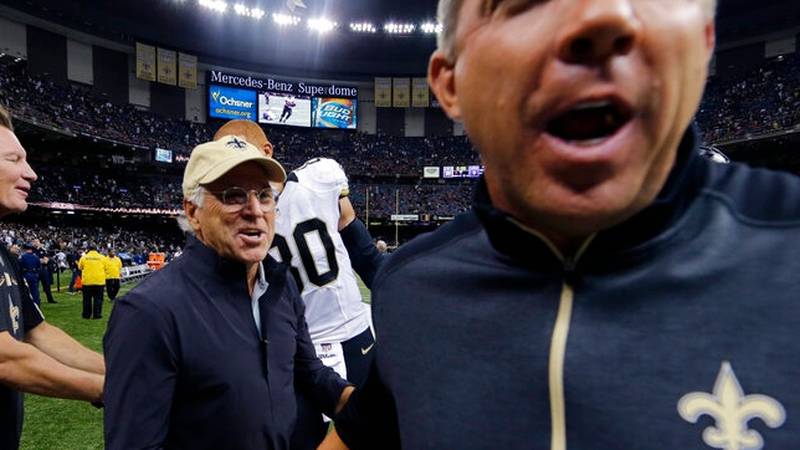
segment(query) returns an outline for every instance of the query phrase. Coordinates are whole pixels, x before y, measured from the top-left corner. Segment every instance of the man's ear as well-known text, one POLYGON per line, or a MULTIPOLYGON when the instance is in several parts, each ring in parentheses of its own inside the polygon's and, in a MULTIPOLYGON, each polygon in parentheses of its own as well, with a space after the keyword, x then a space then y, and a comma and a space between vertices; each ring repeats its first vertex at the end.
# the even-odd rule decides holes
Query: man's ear
POLYGON ((274 148, 272 143, 270 142, 266 142, 263 146, 262 150, 266 155, 266 156, 271 158, 273 155, 274 148))
POLYGON ((199 209, 195 204, 185 199, 183 202, 184 212, 187 220, 192 229, 197 233, 200 228, 200 223, 197 217, 197 213, 199 209))
POLYGON ((455 84, 455 63, 448 58, 442 51, 438 50, 431 55, 428 70, 428 81, 430 86, 446 114, 453 120, 458 121, 462 118, 455 84))
POLYGON ((705 41, 707 53, 707 59, 709 64, 714 53, 716 41, 716 36, 715 21, 712 19, 706 23, 704 34, 705 34, 705 41))

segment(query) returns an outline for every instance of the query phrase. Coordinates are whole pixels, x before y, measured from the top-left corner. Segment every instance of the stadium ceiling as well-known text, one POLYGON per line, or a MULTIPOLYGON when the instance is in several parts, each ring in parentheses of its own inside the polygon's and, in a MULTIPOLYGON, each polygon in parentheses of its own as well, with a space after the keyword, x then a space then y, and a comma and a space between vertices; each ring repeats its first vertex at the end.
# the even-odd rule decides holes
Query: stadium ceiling
MULTIPOLYGON (((384 75, 424 75, 428 57, 435 47, 435 35, 422 31, 423 25, 434 26, 437 0, 119 0, 99 2, 94 0, 3 0, 5 5, 59 24, 129 44, 138 41, 162 46, 198 55, 203 62, 211 61, 225 66, 252 69, 287 75, 365 77, 384 75), (330 27, 335 22, 335 27, 324 33, 309 28, 312 23, 321 27, 330 27)), ((800 26, 800 0, 759 0, 755 7, 753 0, 719 0, 718 31, 719 40, 724 42, 800 26)))

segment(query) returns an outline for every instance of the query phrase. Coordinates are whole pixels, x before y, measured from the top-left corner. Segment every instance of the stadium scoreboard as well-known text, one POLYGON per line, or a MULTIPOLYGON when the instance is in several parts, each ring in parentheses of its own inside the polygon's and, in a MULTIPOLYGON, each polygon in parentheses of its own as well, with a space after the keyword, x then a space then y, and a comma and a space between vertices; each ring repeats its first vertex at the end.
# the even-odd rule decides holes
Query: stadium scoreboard
POLYGON ((357 129, 357 107, 358 88, 346 86, 311 84, 298 81, 269 78, 257 78, 211 70, 208 74, 208 114, 210 118, 227 120, 232 119, 244 119, 266 124, 275 124, 291 126, 320 128, 357 129))

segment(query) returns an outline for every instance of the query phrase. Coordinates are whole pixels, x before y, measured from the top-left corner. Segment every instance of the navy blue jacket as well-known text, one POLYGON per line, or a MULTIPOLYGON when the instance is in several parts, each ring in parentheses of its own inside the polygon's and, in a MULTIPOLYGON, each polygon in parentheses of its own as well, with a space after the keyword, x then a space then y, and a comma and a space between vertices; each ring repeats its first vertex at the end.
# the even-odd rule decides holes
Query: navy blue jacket
POLYGON ((34 252, 27 252, 27 251, 21 255, 19 260, 20 268, 24 277, 29 278, 39 278, 39 274, 41 269, 41 262, 39 256, 34 252))
POLYGON ((149 448, 190 449, 287 449, 296 418, 295 385, 326 414, 332 414, 346 382, 317 359, 306 326, 303 303, 286 266, 269 259, 265 262, 268 290, 259 300, 262 326, 260 334, 254 321, 243 265, 225 260, 194 238, 190 239, 181 257, 142 282, 115 305, 104 341, 107 370, 105 390, 105 428, 106 448, 110 450, 149 448))
POLYGON ((542 237, 513 223, 508 216, 494 208, 482 181, 472 211, 425 237, 417 238, 392 255, 377 274, 373 294, 373 311, 377 340, 374 369, 364 390, 356 392, 337 421, 337 431, 350 448, 459 449, 576 449, 583 450, 751 448, 800 449, 800 342, 797 331, 800 311, 800 177, 733 164, 721 165, 697 156, 695 139, 690 131, 681 145, 676 165, 655 203, 628 221, 594 236, 577 256, 564 259, 542 237))

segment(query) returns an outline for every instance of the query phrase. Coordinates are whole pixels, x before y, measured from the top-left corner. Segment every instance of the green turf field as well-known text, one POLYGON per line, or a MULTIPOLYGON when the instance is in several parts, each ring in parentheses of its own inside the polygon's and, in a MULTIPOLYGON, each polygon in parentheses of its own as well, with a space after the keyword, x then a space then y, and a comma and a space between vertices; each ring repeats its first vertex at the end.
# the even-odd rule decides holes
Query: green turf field
MULTIPOLYGON (((82 450, 103 448, 103 420, 102 411, 82 402, 47 398, 34 395, 25 395, 25 418, 21 449, 26 450, 82 450)), ((54 291, 53 295, 58 304, 42 303, 42 309, 48 322, 59 327, 88 347, 102 352, 102 339, 112 304, 107 301, 104 307, 103 320, 85 320, 81 319, 82 299, 80 293, 72 296, 54 291)), ((359 281, 364 300, 369 301, 371 292, 359 281)), ((124 284, 120 291, 120 297, 132 288, 135 284, 124 284)))

